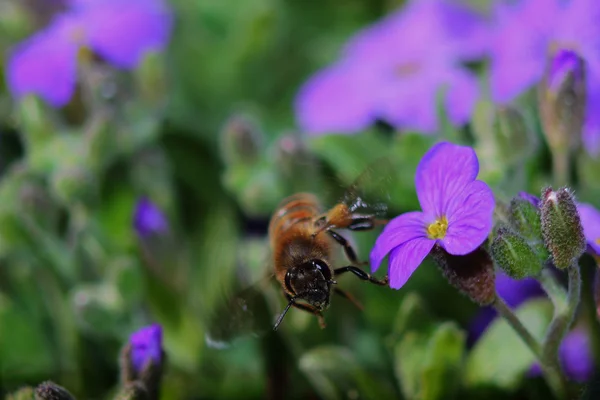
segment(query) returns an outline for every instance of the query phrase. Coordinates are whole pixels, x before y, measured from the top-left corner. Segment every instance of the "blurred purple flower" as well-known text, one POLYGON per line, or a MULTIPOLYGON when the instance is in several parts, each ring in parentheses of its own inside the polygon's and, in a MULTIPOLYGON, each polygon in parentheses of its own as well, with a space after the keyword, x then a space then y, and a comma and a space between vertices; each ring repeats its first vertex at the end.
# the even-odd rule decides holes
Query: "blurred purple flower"
POLYGON ((134 227, 138 235, 143 238, 151 237, 151 235, 164 233, 168 231, 169 227, 168 221, 162 211, 153 203, 148 198, 144 197, 137 202, 133 220, 134 227))
POLYGON ((444 88, 443 106, 453 124, 459 125, 468 121, 479 93, 476 77, 459 63, 464 61, 477 59, 485 53, 488 40, 486 25, 480 16, 468 9, 446 0, 413 0, 407 6, 355 35, 346 46, 340 60, 313 76, 301 89, 297 97, 295 108, 300 127, 309 134, 340 132, 353 133, 366 128, 378 119, 382 119, 398 128, 412 129, 428 133, 435 132, 438 127, 438 92, 444 88))
POLYGON ((140 373, 150 359, 153 363, 160 364, 162 361, 162 327, 158 324, 153 324, 140 329, 130 336, 129 343, 131 347, 131 362, 133 367, 136 372, 140 373))
POLYGON ((560 82, 569 71, 577 72, 580 68, 577 60, 580 56, 586 63, 587 94, 588 102, 583 133, 583 139, 588 151, 596 154, 600 149, 600 61, 600 2, 596 0, 572 0, 568 1, 548 0, 522 0, 509 5, 506 1, 499 3, 496 10, 497 29, 492 40, 491 57, 491 85, 492 97, 495 102, 502 104, 508 103, 524 91, 539 82, 543 78, 550 55, 550 82, 560 82))
POLYGON ((442 142, 432 147, 424 156, 418 166, 415 177, 416 191, 423 211, 405 213, 391 220, 378 238, 370 255, 371 267, 374 273, 389 252, 389 264, 390 287, 397 289, 401 288, 437 243, 451 255, 464 255, 476 250, 487 237, 492 227, 492 216, 495 204, 493 192, 485 183, 476 179, 479 168, 478 159, 473 149, 446 142, 442 142))
POLYGON ((66 105, 72 96, 76 82, 77 58, 80 48, 88 47, 117 68, 132 69, 139 63, 146 52, 163 48, 167 43, 171 26, 171 15, 162 0, 71 0, 69 9, 56 15, 48 26, 14 48, 7 63, 7 79, 9 88, 17 98, 30 94, 37 94, 55 107, 66 105))
POLYGON ((586 203, 578 203, 577 206, 581 220, 588 248, 592 250, 596 255, 600 256, 600 211, 591 205, 586 203))

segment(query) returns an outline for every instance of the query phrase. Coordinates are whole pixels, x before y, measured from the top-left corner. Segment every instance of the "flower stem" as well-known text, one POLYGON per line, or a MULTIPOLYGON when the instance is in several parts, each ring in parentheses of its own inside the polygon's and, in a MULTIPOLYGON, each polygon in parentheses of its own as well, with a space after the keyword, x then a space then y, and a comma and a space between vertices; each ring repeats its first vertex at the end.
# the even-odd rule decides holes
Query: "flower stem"
POLYGON ((580 301, 581 287, 581 279, 579 266, 576 261, 568 269, 568 278, 569 284, 567 297, 565 302, 560 305, 555 304, 554 316, 551 322, 542 346, 542 363, 548 365, 560 366, 558 355, 559 347, 571 324, 580 301))
POLYGON ((566 306, 566 302, 567 294, 563 287, 558 283, 556 277, 550 269, 544 268, 538 278, 541 285, 544 290, 553 303, 555 309, 562 309, 566 306))
POLYGON ((565 392, 564 380, 561 375, 560 369, 553 365, 547 365, 543 357, 543 350, 542 346, 539 342, 529 331, 515 314, 501 298, 496 294, 493 305, 500 315, 504 318, 532 352, 540 362, 540 366, 547 382, 557 399, 562 399, 565 392))
POLYGON ((569 152, 567 148, 561 148, 556 148, 551 150, 552 157, 553 173, 554 184, 558 187, 564 186, 568 184, 570 176, 569 156, 569 152))

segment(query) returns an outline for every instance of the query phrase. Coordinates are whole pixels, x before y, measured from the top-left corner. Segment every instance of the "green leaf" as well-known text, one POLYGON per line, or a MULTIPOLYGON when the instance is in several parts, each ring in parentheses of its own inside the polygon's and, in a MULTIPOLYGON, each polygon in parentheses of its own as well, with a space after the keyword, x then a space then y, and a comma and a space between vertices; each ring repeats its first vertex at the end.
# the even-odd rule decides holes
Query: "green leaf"
MULTIPOLYGON (((497 318, 479 340, 467 358, 464 379, 465 385, 469 387, 480 387, 493 386, 509 390, 516 389, 522 377, 529 369, 535 360, 535 356, 503 318, 497 318)), ((518 317, 534 337, 541 341, 552 316, 552 304, 546 299, 538 299, 527 302, 516 311, 518 317)))
POLYGON ((460 367, 462 362, 465 345, 464 333, 453 323, 444 323, 439 325, 432 331, 428 330, 422 331, 412 330, 406 333, 402 339, 394 348, 395 370, 405 396, 410 399, 449 399, 454 396, 458 387, 460 367))
POLYGON ((349 392, 358 391, 360 398, 377 399, 394 397, 392 389, 385 385, 363 370, 351 351, 347 348, 339 346, 321 346, 307 352, 300 358, 299 366, 316 389, 321 397, 325 399, 337 399, 346 398, 349 392))
POLYGON ((51 342, 46 338, 46 330, 25 309, 7 299, 0 297, 0 353, 3 378, 8 381, 12 380, 21 381, 28 378, 50 374, 56 364, 56 360, 53 359, 51 342))

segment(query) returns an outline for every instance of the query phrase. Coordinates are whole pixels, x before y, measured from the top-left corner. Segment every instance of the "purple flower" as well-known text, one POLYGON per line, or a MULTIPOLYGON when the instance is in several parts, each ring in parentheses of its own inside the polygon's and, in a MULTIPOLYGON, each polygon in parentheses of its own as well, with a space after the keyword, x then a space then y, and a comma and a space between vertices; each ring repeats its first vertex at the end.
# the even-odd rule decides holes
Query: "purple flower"
POLYGON ((141 61, 143 55, 148 51, 162 49, 168 40, 171 24, 171 15, 162 0, 71 0, 69 9, 56 15, 47 27, 18 45, 13 50, 7 65, 7 76, 8 86, 15 96, 19 98, 29 94, 37 94, 55 107, 66 105, 72 96, 76 84, 77 57, 81 48, 90 48, 117 68, 131 69, 141 61))
POLYGON ((498 5, 496 14, 497 18, 497 28, 491 45, 491 87, 492 97, 495 102, 502 104, 508 103, 520 94, 540 81, 545 73, 549 54, 551 57, 549 71, 550 88, 561 81, 567 73, 581 74, 578 58, 585 59, 587 95, 588 101, 583 133, 583 139, 588 150, 596 154, 600 148, 600 113, 596 112, 600 105, 600 17, 600 2, 593 0, 573 0, 560 2, 556 0, 523 0, 510 5, 505 2, 498 5))
POLYGON ((594 253, 600 256, 600 211, 591 205, 586 203, 578 203, 577 207, 581 220, 588 248, 591 248, 594 253))
POLYGON ((473 149, 446 142, 442 142, 432 147, 421 160, 416 171, 415 181, 418 198, 423 211, 405 213, 391 220, 378 238, 370 255, 371 267, 374 273, 389 252, 389 264, 390 287, 397 289, 401 288, 429 253, 435 244, 441 245, 451 255, 464 255, 476 250, 487 237, 492 227, 492 216, 495 204, 493 193, 485 183, 476 179, 479 168, 478 159, 473 149))
POLYGON ((130 336, 129 341, 131 348, 130 356, 132 365, 135 371, 139 373, 150 359, 153 363, 160 364, 162 361, 162 327, 158 324, 153 324, 140 329, 130 336))
POLYGON ((383 119, 398 128, 413 129, 428 133, 435 132, 438 127, 438 95, 441 90, 446 90, 442 101, 450 119, 454 124, 459 125, 468 121, 479 93, 476 77, 460 65, 462 61, 477 59, 483 55, 487 41, 487 31, 481 17, 470 10, 444 0, 422 0, 411 2, 404 8, 354 36, 347 45, 340 60, 313 76, 301 89, 296 100, 296 113, 301 129, 311 134, 337 132, 354 133, 367 127, 378 119, 383 119))
POLYGON ((146 197, 142 197, 137 203, 135 208, 133 221, 134 227, 139 236, 143 238, 146 238, 156 234, 161 234, 167 232, 169 228, 168 221, 160 209, 146 197))

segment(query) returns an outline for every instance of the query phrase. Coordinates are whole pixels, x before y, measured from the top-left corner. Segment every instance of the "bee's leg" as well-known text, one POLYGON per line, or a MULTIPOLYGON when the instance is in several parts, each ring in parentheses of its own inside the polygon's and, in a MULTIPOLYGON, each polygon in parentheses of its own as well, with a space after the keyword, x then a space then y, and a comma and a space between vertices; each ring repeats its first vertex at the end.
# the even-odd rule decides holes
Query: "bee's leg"
POLYGON ((355 251, 348 241, 342 236, 336 232, 332 230, 328 230, 327 233, 339 244, 344 248, 345 253, 347 257, 353 264, 358 265, 368 265, 368 262, 364 261, 365 262, 358 261, 358 259, 355 251))
POLYGON ((384 280, 380 280, 371 276, 371 275, 366 272, 355 266, 351 265, 351 266, 342 267, 334 270, 334 275, 338 275, 342 274, 346 272, 351 272, 355 275, 362 280, 368 281, 378 285, 385 286, 389 285, 389 280, 387 276, 384 280))
POLYGON ((387 224, 388 220, 378 219, 373 216, 358 215, 352 217, 352 222, 348 225, 347 229, 356 231, 360 231, 371 230, 376 226, 383 225, 387 224))
POLYGON ((310 313, 314 315, 318 318, 318 322, 321 329, 325 329, 326 325, 324 318, 321 312, 316 308, 310 305, 301 303, 296 303, 288 293, 285 293, 285 297, 290 301, 291 305, 296 308, 310 313))
POLYGON ((364 308, 362 304, 357 300, 351 294, 346 291, 343 290, 336 287, 334 290, 335 293, 347 299, 353 304, 360 310, 362 311, 364 308))

